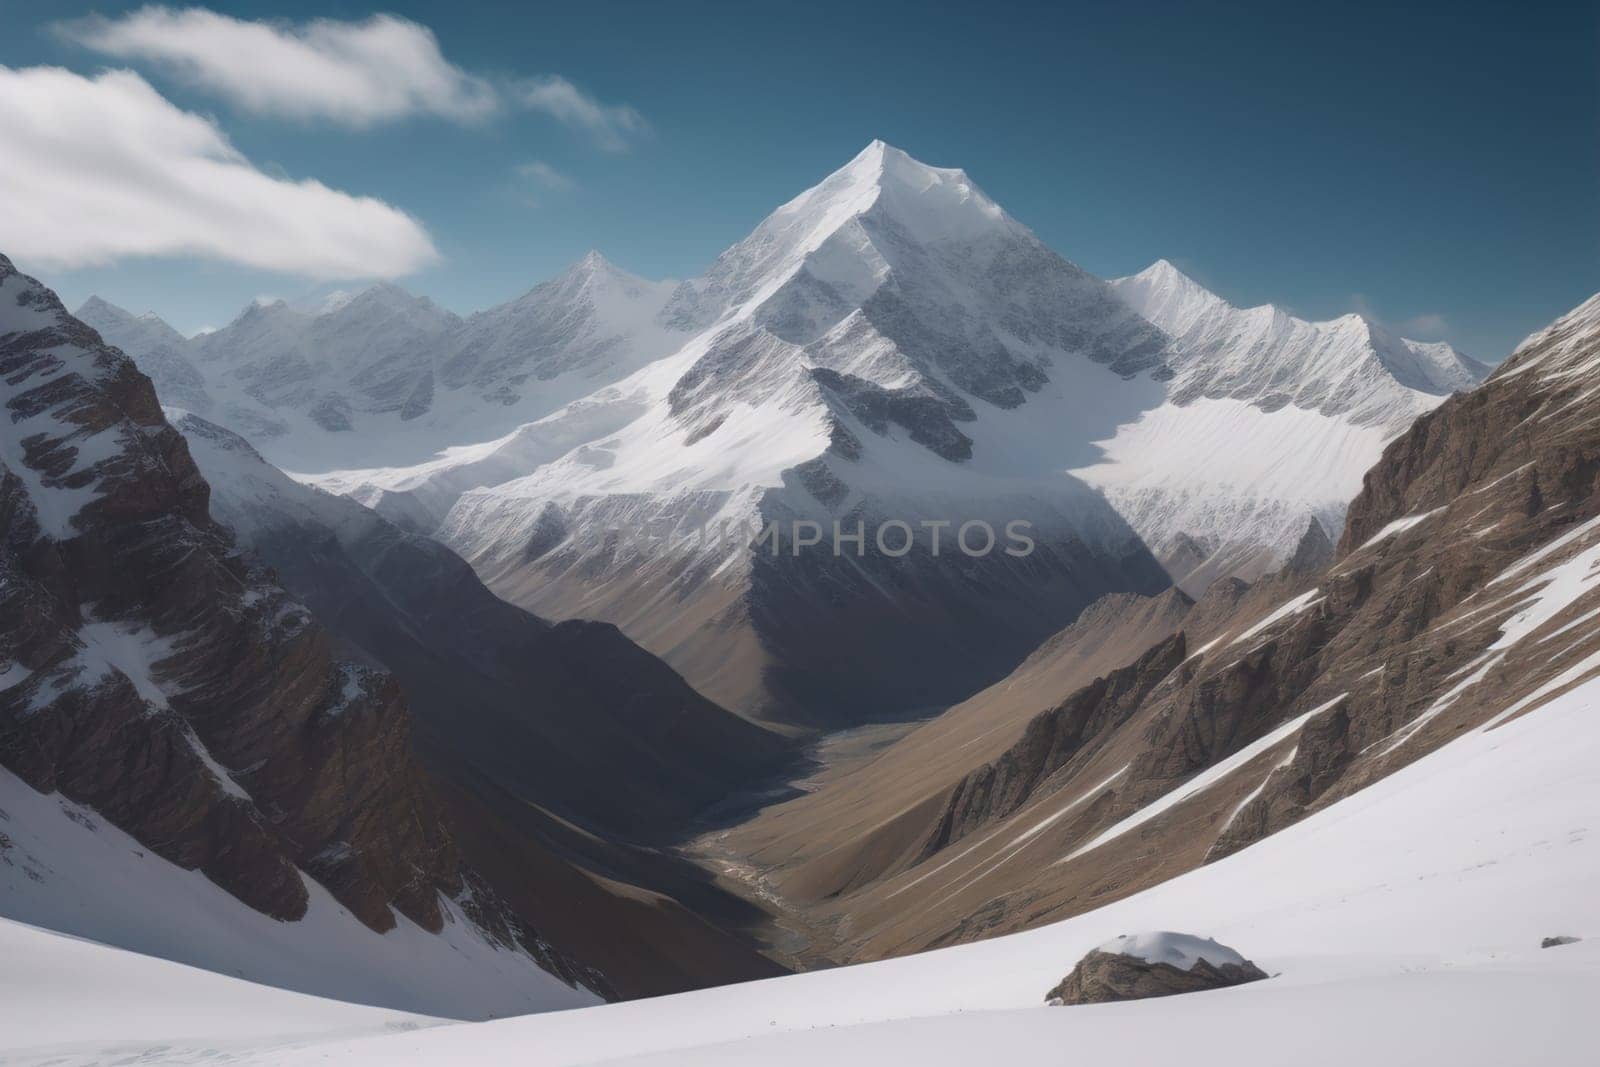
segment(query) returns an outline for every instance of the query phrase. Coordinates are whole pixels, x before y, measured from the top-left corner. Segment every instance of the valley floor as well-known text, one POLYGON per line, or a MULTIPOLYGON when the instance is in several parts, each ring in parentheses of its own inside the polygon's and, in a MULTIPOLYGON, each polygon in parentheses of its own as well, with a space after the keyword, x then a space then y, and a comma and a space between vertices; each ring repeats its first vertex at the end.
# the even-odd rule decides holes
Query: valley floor
POLYGON ((1592 1009, 1600 1000, 1600 679, 1488 731, 1472 731, 1415 764, 1249 849, 1142 893, 1036 931, 894 960, 642 1001, 475 1024, 426 1025, 425 1019, 305 998, 13 926, 0 929, 0 1064, 126 1062, 616 1065, 807 1065, 1109 1062, 1211 1064, 1576 1064, 1593 1056, 1592 1009), (1217 938, 1255 960, 1274 978, 1234 989, 1128 1004, 1048 1009, 1042 995, 1089 949, 1120 933, 1169 928, 1217 938), (1541 950, 1542 937, 1586 936, 1578 943, 1541 950))
POLYGON ((835 941, 832 931, 816 923, 804 908, 785 900, 766 876, 766 871, 754 865, 728 841, 731 830, 766 807, 804 793, 818 792, 864 765, 943 709, 924 709, 893 720, 825 733, 806 746, 792 763, 770 781, 742 795, 729 798, 705 817, 714 828, 689 842, 684 851, 687 857, 710 872, 719 884, 766 914, 766 921, 746 927, 741 932, 758 944, 763 953, 793 970, 803 971, 835 965, 827 953, 835 941))

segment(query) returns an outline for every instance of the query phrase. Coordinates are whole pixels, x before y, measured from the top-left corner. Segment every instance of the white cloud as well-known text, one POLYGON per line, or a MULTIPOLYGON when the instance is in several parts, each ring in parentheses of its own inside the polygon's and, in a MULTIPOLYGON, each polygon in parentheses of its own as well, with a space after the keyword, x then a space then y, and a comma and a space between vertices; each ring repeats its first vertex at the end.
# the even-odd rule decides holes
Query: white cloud
POLYGON ((516 86, 514 93, 517 102, 527 108, 545 113, 568 125, 587 131, 601 147, 609 151, 623 151, 628 147, 628 137, 644 134, 649 126, 633 107, 625 105, 605 105, 557 74, 544 77, 523 81, 516 86))
POLYGON ((316 19, 301 23, 243 20, 204 9, 148 6, 117 18, 94 16, 58 24, 56 30, 72 41, 111 57, 155 63, 192 86, 217 94, 256 114, 331 121, 358 127, 424 114, 462 121, 482 120, 511 107, 541 112, 584 132, 607 151, 622 151, 649 126, 632 106, 604 104, 559 75, 496 82, 468 72, 446 60, 430 28, 394 15, 375 15, 360 21, 316 19))
POLYGON ((570 178, 545 162, 533 161, 516 166, 515 171, 519 176, 546 189, 560 191, 569 190, 575 187, 575 182, 570 178))
POLYGON ((381 14, 356 22, 317 19, 298 25, 237 19, 200 8, 176 9, 148 6, 116 19, 95 16, 59 25, 60 32, 85 47, 120 59, 154 61, 190 84, 219 94, 256 114, 330 120, 358 127, 423 113, 461 120, 481 119, 495 112, 500 104, 493 86, 446 61, 431 30, 413 21, 381 14))
POLYGON ((265 174, 241 154, 209 119, 178 109, 132 71, 110 71, 90 79, 59 68, 0 68, 0 250, 20 261, 64 268, 101 264, 132 256, 191 255, 324 279, 402 276, 438 257, 428 234, 414 219, 380 200, 350 195, 313 180, 297 181, 265 174))

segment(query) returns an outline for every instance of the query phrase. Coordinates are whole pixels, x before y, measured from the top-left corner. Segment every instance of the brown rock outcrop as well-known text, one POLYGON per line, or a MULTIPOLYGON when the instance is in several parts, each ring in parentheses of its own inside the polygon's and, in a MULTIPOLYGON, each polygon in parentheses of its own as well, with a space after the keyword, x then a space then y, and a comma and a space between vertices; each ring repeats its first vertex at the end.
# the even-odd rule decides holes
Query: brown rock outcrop
POLYGON ((1217 989, 1265 979, 1269 976, 1249 961, 1214 965, 1205 960, 1198 960, 1188 969, 1161 962, 1154 963, 1124 954, 1116 954, 1096 949, 1087 954, 1060 983, 1046 994, 1046 1000, 1066 1006, 1152 998, 1217 989))

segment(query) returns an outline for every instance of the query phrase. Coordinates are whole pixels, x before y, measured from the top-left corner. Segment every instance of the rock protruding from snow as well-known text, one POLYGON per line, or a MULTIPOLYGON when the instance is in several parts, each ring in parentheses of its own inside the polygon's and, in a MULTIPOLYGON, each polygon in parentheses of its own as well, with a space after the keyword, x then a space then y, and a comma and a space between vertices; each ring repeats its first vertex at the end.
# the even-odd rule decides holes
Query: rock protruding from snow
POLYGON ((1334 545, 1321 523, 1314 515, 1308 521, 1307 526, 1293 554, 1285 565, 1285 570, 1293 574, 1313 574, 1331 562, 1334 556, 1334 545))
POLYGON ((1121 936, 1089 952, 1065 979, 1045 996, 1053 1004, 1070 1005, 1141 999, 1222 988, 1264 979, 1269 976, 1237 951, 1208 938, 1167 931, 1158 931, 1121 936))

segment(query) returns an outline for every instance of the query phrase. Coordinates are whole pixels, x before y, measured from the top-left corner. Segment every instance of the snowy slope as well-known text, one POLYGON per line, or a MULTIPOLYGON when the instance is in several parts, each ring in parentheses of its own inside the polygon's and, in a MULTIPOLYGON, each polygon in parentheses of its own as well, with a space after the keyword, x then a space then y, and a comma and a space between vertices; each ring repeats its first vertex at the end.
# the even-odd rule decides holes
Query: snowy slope
MULTIPOLYGON (((665 488, 718 492, 780 486, 784 472, 823 453, 840 423, 897 464, 878 476, 885 484, 915 477, 910 491, 996 494, 995 481, 1059 476, 1063 463, 1096 455, 1090 442, 1162 396, 1143 373, 1160 368, 1164 340, 1119 305, 1102 283, 1051 253, 958 170, 929 167, 877 141, 831 177, 782 207, 715 262, 703 277, 676 287, 665 314, 671 322, 701 325, 705 330, 667 358, 499 440, 456 449, 426 465, 343 472, 316 480, 364 497, 380 489, 435 487, 430 513, 471 487, 504 487, 495 495, 565 501, 587 494, 658 492, 665 488), (838 377, 922 402, 924 425, 871 430, 828 390, 838 377), (546 467, 514 487, 505 472, 546 467), (918 447, 896 449, 907 434, 918 447)), ((879 472, 852 469, 850 482, 871 478, 879 472)))
POLYGON ((398 914, 396 927, 383 935, 366 928, 315 881, 304 879, 310 903, 303 919, 285 923, 253 910, 196 871, 186 871, 157 856, 92 811, 62 797, 37 793, 8 771, 0 767, 0 917, 302 993, 461 1018, 481 1018, 594 1004, 600 999, 539 970, 526 955, 491 942, 453 903, 445 902, 445 929, 435 936, 398 914))
POLYGON ((1332 541, 1338 537, 1347 504, 1395 431, 1290 405, 1268 412, 1246 400, 1201 398, 1183 405, 1164 403, 1140 415, 1103 442, 1103 459, 1073 472, 1100 489, 1165 564, 1177 584, 1196 597, 1215 579, 1234 574, 1251 582, 1287 560, 1313 517, 1332 541))
POLYGON ((1103 443, 1104 458, 1075 472, 1103 490, 1189 592, 1197 594, 1213 579, 1232 573, 1252 579, 1290 556, 1311 517, 1335 540, 1342 526, 1344 509, 1387 442, 1453 391, 1471 388, 1489 369, 1444 344, 1409 341, 1354 313, 1328 322, 1303 321, 1274 306, 1236 309, 1162 259, 1139 274, 1111 282, 1120 296, 1173 339, 1171 365, 1175 373, 1164 402, 1122 426, 1103 443))
MULTIPOLYGON (((1600 682, 1591 682, 1494 729, 1473 731, 1410 766, 1243 852, 1096 911, 1036 931, 890 961, 601 1008, 377 1037, 262 1048, 245 1063, 519 1063, 539 1065, 662 1064, 864 1065, 905 1060, 952 1067, 979 1062, 1056 1062, 1063 1047, 1086 1062, 1169 1063, 1177 1051, 1170 1037, 1152 1045, 1150 1034, 1180 1035, 1183 1062, 1210 1064, 1569 1064, 1583 1061, 1589 1042, 1581 1021, 1600 992, 1600 840, 1594 833, 1600 782, 1600 724, 1592 713, 1600 682), (1234 989, 1119 1005, 1049 1008, 1042 995, 1086 952, 1115 935, 1168 928, 1215 938, 1252 958, 1274 978, 1234 989), (1579 944, 1540 950, 1541 937, 1585 935, 1579 944)), ((191 1044, 151 1040, 153 1062, 189 1056, 191 1044)), ((93 1062, 93 1052, 79 1049, 59 1062, 93 1062)))
POLYGON ((54 1055, 93 1057, 102 1049, 173 1040, 222 1053, 260 1047, 262 1042, 375 1034, 438 1024, 437 1019, 287 992, 0 918, 0 1034, 5 1035, 0 1060, 11 1064, 54 1055))

